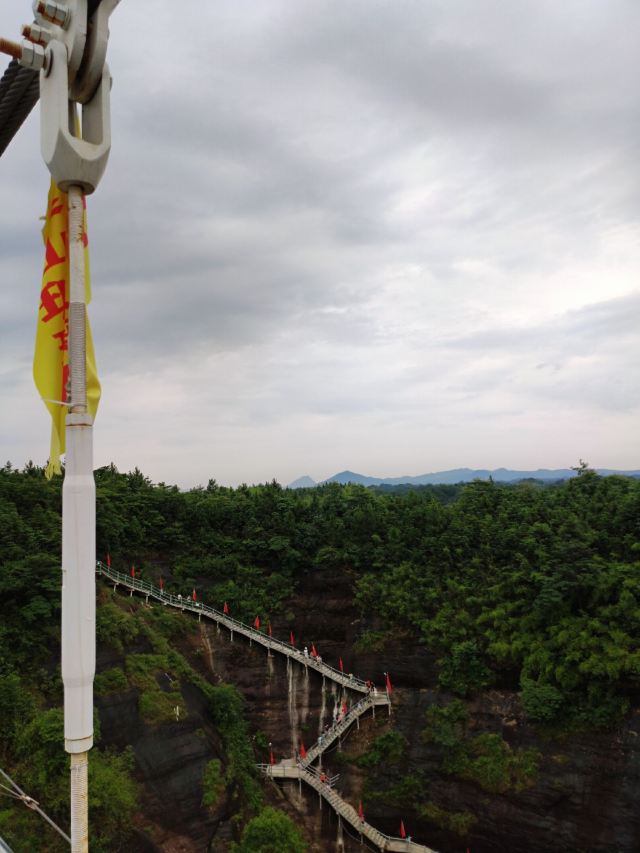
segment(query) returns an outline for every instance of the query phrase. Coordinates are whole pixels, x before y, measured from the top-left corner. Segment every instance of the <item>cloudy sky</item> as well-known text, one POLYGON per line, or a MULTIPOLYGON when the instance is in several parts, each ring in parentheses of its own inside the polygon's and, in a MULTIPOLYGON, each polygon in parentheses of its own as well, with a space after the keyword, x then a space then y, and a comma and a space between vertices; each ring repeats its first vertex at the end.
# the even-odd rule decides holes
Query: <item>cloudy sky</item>
MULTIPOLYGON (((640 143, 640 4, 635 0, 234 0, 149 4, 123 0, 111 19, 112 150, 108 171, 88 206, 94 292, 91 315, 103 393, 95 434, 96 466, 113 460, 122 471, 138 466, 154 480, 181 484, 291 481, 304 472, 319 480, 345 468, 379 476, 416 474, 453 467, 565 467, 582 458, 599 467, 640 468, 640 143)), ((45 207, 49 176, 40 158, 37 109, 0 161, 0 448, 5 460, 44 463, 48 455, 49 418, 32 384, 31 366, 42 257, 38 218, 45 207)), ((2 35, 14 37, 30 13, 27 0, 3 10, 2 35)))

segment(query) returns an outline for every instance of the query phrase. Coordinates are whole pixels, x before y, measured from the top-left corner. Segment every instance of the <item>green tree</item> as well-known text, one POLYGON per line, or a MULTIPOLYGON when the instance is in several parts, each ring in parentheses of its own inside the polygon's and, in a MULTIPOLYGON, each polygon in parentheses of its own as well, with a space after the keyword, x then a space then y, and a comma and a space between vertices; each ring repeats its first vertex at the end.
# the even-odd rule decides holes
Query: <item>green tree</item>
POLYGON ((234 853, 305 853, 307 847, 302 834, 291 819, 281 811, 271 807, 266 807, 245 826, 240 843, 234 845, 234 853))

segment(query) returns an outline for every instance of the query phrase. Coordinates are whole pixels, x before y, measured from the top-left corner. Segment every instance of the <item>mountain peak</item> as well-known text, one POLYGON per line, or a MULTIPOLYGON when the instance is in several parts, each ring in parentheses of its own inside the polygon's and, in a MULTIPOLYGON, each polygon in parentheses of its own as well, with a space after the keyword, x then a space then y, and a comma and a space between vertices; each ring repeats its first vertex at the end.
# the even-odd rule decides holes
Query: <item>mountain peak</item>
POLYGON ((308 475, 303 475, 292 482, 286 487, 290 489, 311 488, 315 487, 318 484, 308 475))

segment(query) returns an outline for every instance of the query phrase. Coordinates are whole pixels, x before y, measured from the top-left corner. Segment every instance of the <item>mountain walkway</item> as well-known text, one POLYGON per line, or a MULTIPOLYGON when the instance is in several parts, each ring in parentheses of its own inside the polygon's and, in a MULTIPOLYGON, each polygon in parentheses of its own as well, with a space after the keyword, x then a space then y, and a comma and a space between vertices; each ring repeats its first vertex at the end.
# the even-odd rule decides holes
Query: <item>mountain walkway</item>
POLYGON ((287 760, 274 765, 266 764, 258 765, 264 774, 272 778, 287 779, 298 779, 315 789, 322 798, 326 800, 339 817, 351 825, 358 834, 372 842, 382 851, 400 851, 400 853, 436 853, 433 849, 406 838, 404 839, 387 835, 381 832, 361 818, 357 811, 336 792, 329 779, 325 780, 316 768, 305 766, 300 762, 296 764, 293 760, 287 760))
POLYGON ((404 853, 436 853, 432 849, 411 840, 385 835, 361 819, 357 811, 334 790, 330 781, 322 779, 317 768, 311 766, 313 761, 321 756, 328 747, 340 740, 354 722, 359 726, 359 719, 370 708, 375 715, 375 706, 382 705, 390 707, 390 699, 386 692, 380 694, 365 681, 334 667, 305 653, 289 643, 279 640, 216 609, 187 597, 166 592, 148 582, 117 571, 98 560, 95 573, 113 583, 114 591, 119 585, 144 596, 147 602, 152 599, 181 610, 193 612, 200 621, 203 616, 228 629, 232 640, 235 632, 267 648, 269 654, 276 652, 308 668, 315 669, 324 677, 345 688, 365 695, 345 713, 339 715, 334 725, 325 731, 314 745, 307 750, 304 758, 288 759, 278 763, 258 765, 263 772, 272 778, 297 779, 313 787, 331 806, 337 814, 382 851, 400 851, 404 853))

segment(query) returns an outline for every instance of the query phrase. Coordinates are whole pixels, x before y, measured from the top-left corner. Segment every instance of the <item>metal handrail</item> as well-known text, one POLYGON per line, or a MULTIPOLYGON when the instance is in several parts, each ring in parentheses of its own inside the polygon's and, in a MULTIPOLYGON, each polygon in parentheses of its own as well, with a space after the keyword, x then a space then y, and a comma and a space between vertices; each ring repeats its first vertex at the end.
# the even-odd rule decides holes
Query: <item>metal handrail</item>
MULTIPOLYGON (((389 844, 400 844, 407 849, 422 850, 426 853, 435 853, 432 849, 417 842, 384 833, 365 821, 361 821, 354 807, 340 796, 335 789, 320 780, 317 773, 312 772, 313 768, 308 768, 299 764, 294 766, 287 766, 287 770, 302 779, 321 794, 334 809, 338 813, 345 818, 359 831, 376 843, 383 849, 387 849, 389 844)), ((274 765, 259 762, 256 767, 263 773, 274 778, 272 769, 274 765)))
POLYGON ((342 719, 334 724, 327 732, 322 734, 322 744, 316 743, 307 750, 306 758, 301 760, 302 766, 306 768, 316 757, 324 752, 326 748, 344 733, 365 711, 374 706, 373 698, 369 694, 352 707, 342 719))
MULTIPOLYGON (((323 736, 323 745, 317 744, 310 748, 305 759, 294 765, 286 765, 288 771, 292 772, 316 789, 331 806, 357 829, 382 848, 387 850, 388 844, 405 844, 406 839, 384 834, 371 825, 360 820, 352 806, 339 795, 332 786, 338 777, 325 781, 320 780, 320 772, 309 764, 351 726, 354 721, 371 706, 389 701, 389 697, 372 695, 366 682, 360 678, 351 677, 323 662, 319 663, 314 658, 306 656, 293 645, 265 635, 257 629, 202 603, 168 593, 148 582, 117 571, 97 560, 96 571, 118 584, 180 609, 207 616, 232 630, 236 630, 270 649, 275 649, 301 662, 306 666, 312 666, 341 685, 366 693, 347 713, 344 717, 323 736), (328 740, 325 746, 324 737, 328 740)), ((257 764, 258 768, 268 775, 273 775, 271 767, 285 765, 257 764)), ((411 849, 433 853, 430 848, 411 842, 411 849)))
MULTIPOLYGON (((346 675, 341 671, 324 662, 318 662, 312 656, 307 656, 293 645, 281 640, 266 636, 260 631, 208 605, 166 592, 150 583, 117 571, 101 562, 96 560, 96 571, 117 583, 178 608, 207 616, 233 630, 237 630, 268 648, 276 650, 302 663, 306 666, 310 666, 344 687, 369 694, 369 687, 365 681, 350 674, 346 675)), ((383 693, 374 701, 374 705, 388 702, 383 693)))

